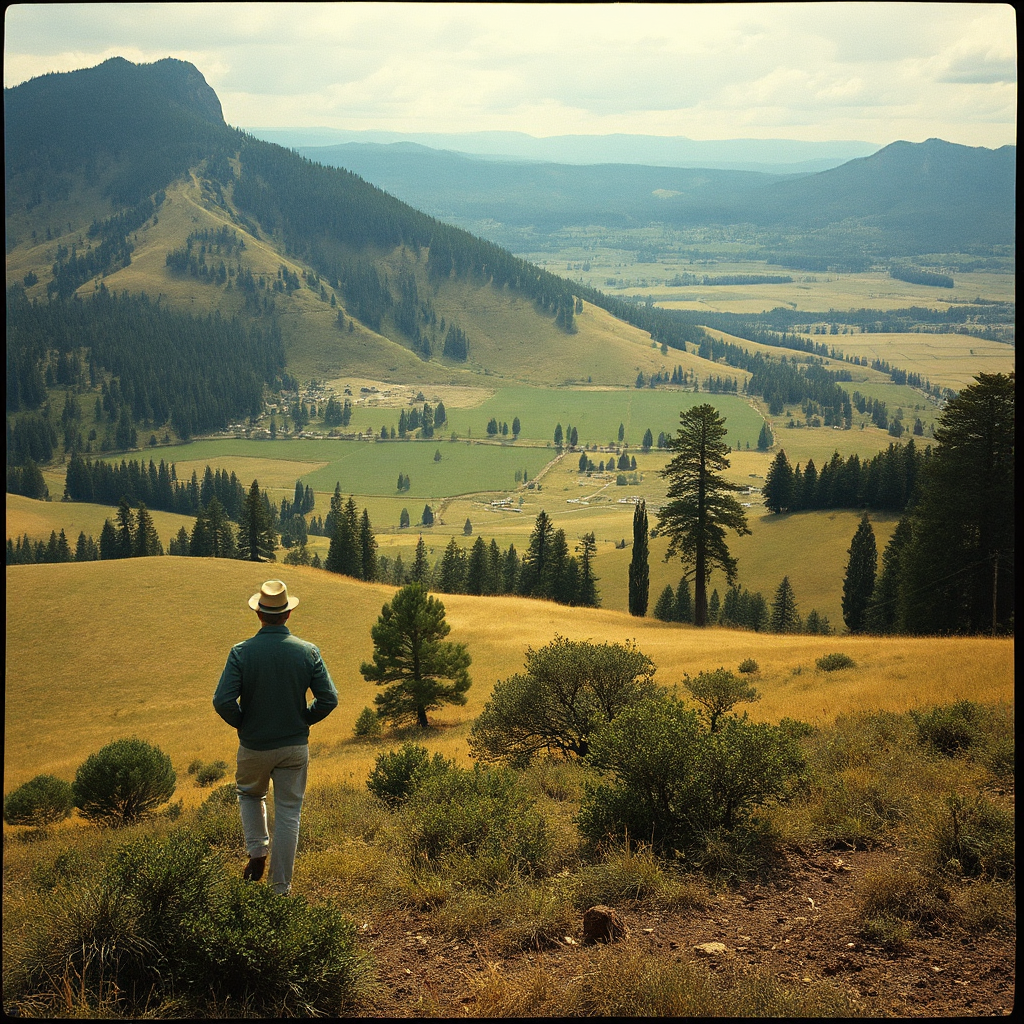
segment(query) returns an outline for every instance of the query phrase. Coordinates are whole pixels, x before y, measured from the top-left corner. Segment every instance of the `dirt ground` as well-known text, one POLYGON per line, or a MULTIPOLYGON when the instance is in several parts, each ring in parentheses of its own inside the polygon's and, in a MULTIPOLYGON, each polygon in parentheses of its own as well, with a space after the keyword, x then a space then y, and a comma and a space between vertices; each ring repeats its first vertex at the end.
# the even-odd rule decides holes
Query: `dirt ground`
MULTIPOLYGON (((854 882, 861 873, 880 865, 893 854, 874 852, 791 854, 786 867, 771 881, 719 896, 717 906, 678 913, 620 913, 630 933, 624 941, 683 962, 700 960, 723 978, 754 970, 796 984, 827 980, 846 992, 866 1016, 929 1017, 1009 1015, 1013 1010, 1015 982, 1015 936, 1002 934, 976 936, 945 925, 938 935, 917 937, 905 953, 889 953, 860 939, 854 904, 854 882), (726 949, 707 956, 695 948, 706 943, 721 943, 726 949)), ((371 924, 362 934, 376 961, 381 987, 372 1007, 362 1008, 360 1015, 392 1017, 435 1016, 474 1016, 475 993, 485 972, 497 970, 513 984, 516 974, 542 965, 556 975, 573 976, 583 949, 581 924, 571 941, 507 958, 488 950, 486 940, 451 941, 433 934, 427 914, 371 924)))

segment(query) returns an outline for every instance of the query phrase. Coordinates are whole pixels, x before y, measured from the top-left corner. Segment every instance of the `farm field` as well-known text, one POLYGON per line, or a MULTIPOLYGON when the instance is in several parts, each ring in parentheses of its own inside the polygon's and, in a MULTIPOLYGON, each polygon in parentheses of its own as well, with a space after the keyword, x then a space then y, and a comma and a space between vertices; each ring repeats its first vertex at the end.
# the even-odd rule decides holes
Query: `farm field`
MULTIPOLYGON (((915 306, 941 309, 978 298, 1010 302, 1015 300, 1014 275, 984 271, 952 274, 955 288, 949 289, 896 280, 883 270, 858 273, 812 272, 764 262, 734 259, 724 250, 718 258, 696 259, 666 254, 652 262, 636 260, 638 249, 597 247, 581 239, 579 244, 569 245, 558 251, 526 253, 526 258, 548 270, 616 295, 652 295, 657 304, 670 308, 705 308, 716 311, 752 313, 780 306, 813 311, 867 308, 886 310, 915 306), (748 274, 792 276, 792 282, 743 285, 669 285, 674 276, 688 274, 713 276, 748 274), (581 269, 584 262, 589 264, 589 270, 581 269)), ((655 240, 653 249, 661 248, 655 240)))
MULTIPOLYGON (((236 745, 234 734, 213 712, 211 698, 230 645, 254 632, 255 620, 245 601, 267 576, 268 566, 241 562, 163 558, 62 565, 17 566, 7 568, 7 665, 4 767, 6 792, 40 772, 70 778, 83 757, 116 738, 135 735, 161 746, 170 756, 181 781, 178 795, 192 806, 208 793, 193 786, 183 770, 193 758, 230 760, 236 745), (53 623, 61 623, 61 644, 48 640, 53 623), (60 708, 60 730, 54 730, 53 709, 60 708), (181 612, 181 595, 190 595, 187 612, 181 612), (102 617, 82 611, 102 607, 102 617)), ((630 636, 655 661, 662 684, 672 685, 688 674, 754 657, 762 668, 757 682, 764 699, 750 706, 751 718, 770 722, 788 716, 822 724, 851 709, 903 710, 924 704, 965 699, 987 702, 1013 699, 1013 640, 968 638, 935 639, 775 636, 715 628, 700 630, 632 618, 624 612, 571 608, 519 598, 479 598, 444 596, 452 640, 465 643, 473 659, 468 705, 436 715, 441 728, 425 740, 429 746, 465 763, 467 727, 481 710, 495 681, 522 669, 525 648, 542 646, 556 635, 618 643, 630 636), (857 669, 826 677, 814 669, 815 658, 838 649, 854 659, 857 669)), ((352 741, 353 721, 377 691, 358 671, 371 652, 370 628, 394 589, 293 566, 284 577, 301 602, 291 623, 296 633, 319 644, 340 693, 340 708, 315 731, 313 750, 319 781, 363 783, 379 748, 352 741)))

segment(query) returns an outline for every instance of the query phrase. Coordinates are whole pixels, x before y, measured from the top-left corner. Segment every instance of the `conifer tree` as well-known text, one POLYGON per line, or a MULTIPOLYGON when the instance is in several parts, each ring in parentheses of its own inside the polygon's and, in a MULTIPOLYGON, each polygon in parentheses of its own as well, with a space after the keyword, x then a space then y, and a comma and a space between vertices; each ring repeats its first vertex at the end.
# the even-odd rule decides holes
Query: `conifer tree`
POLYGON ((730 492, 741 491, 741 486, 727 482, 719 473, 728 467, 725 421, 713 405, 704 404, 680 413, 680 428, 668 445, 674 455, 660 475, 669 480, 668 501, 659 513, 659 531, 668 535, 669 543, 666 559, 678 554, 686 567, 695 569, 694 624, 701 627, 708 623, 707 586, 713 567, 723 570, 729 583, 733 584, 736 574, 736 560, 729 553, 725 540, 726 529, 735 530, 738 535, 750 534, 743 508, 730 492))
POLYGON ((770 513, 778 513, 788 510, 791 506, 794 485, 793 472, 788 460, 784 449, 780 449, 772 461, 765 479, 762 490, 765 506, 770 513))
POLYGON ((429 725, 427 712, 447 704, 464 705, 471 682, 468 672, 471 659, 464 645, 445 640, 450 632, 442 602, 427 594, 426 588, 418 581, 403 587, 383 609, 371 633, 374 645, 373 662, 362 663, 360 671, 365 679, 386 688, 374 698, 378 716, 399 726, 413 719, 423 729, 429 725))
POLYGON ((785 576, 777 589, 772 605, 769 622, 769 631, 777 633, 793 633, 800 632, 802 624, 798 613, 794 594, 787 575, 785 576))
POLYGON ((465 593, 472 595, 482 595, 486 592, 487 570, 487 549, 486 544, 482 537, 478 536, 470 552, 466 568, 465 593))
POLYGON ((674 614, 674 622, 693 623, 693 604, 688 580, 685 574, 681 579, 676 592, 674 614))
POLYGON ((649 597, 649 580, 648 545, 649 528, 645 502, 642 498, 635 506, 633 521, 633 545, 628 580, 628 605, 630 614, 639 617, 646 616, 649 597))
POLYGON ((410 571, 410 578, 412 582, 421 584, 426 587, 430 573, 430 568, 428 560, 426 545, 422 536, 420 534, 416 547, 413 565, 410 571))
POLYGON ((361 559, 361 579, 368 581, 375 581, 378 575, 377 543, 367 511, 364 507, 361 517, 359 535, 361 559))
POLYGON ((436 581, 436 589, 443 593, 462 593, 465 587, 466 577, 465 551, 452 536, 438 565, 436 581))
POLYGON ((127 497, 122 496, 116 515, 117 526, 116 531, 116 553, 111 557, 120 558, 127 558, 132 556, 134 547, 135 519, 127 497))
POLYGON ((600 601, 597 586, 598 579, 594 572, 593 564, 597 548, 595 534, 591 531, 582 537, 578 550, 580 555, 579 564, 579 589, 576 603, 585 607, 599 607, 600 601))
POLYGON ((136 526, 132 552, 135 557, 145 557, 159 555, 163 555, 163 548, 149 512, 144 503, 140 503, 136 515, 136 526))
POLYGON ((535 526, 531 535, 527 551, 523 558, 519 576, 519 593, 528 597, 542 597, 547 595, 543 593, 543 587, 546 580, 546 568, 550 553, 551 543, 554 531, 550 518, 545 510, 541 510, 535 521, 535 526))
POLYGON ((273 526, 271 518, 259 489, 258 480, 254 479, 243 505, 238 532, 238 547, 240 557, 256 562, 266 560, 275 560, 274 551, 277 545, 277 534, 273 526))
POLYGON ((848 551, 849 559, 843 586, 842 608, 844 620, 851 633, 863 632, 867 625, 866 613, 875 587, 877 564, 877 554, 874 534, 866 512, 864 512, 848 551))
POLYGON ((675 597, 671 585, 666 585, 655 605, 653 611, 654 618, 666 622, 674 621, 675 615, 675 597))

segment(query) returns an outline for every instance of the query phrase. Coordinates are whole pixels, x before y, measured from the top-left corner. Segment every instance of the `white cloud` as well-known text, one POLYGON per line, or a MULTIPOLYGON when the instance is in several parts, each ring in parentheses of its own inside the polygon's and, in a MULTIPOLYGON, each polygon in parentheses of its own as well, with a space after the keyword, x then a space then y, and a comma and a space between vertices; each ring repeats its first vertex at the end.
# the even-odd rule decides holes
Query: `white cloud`
POLYGON ((35 74, 91 65, 117 53, 139 63, 172 55, 195 63, 221 97, 226 119, 232 124, 357 127, 412 131, 518 130, 534 134, 633 132, 711 138, 750 136, 814 139, 859 138, 883 144, 897 137, 937 135, 961 143, 996 145, 1016 141, 1016 29, 1013 8, 998 4, 845 3, 671 4, 254 4, 23 4, 6 9, 4 84, 11 86, 35 74))

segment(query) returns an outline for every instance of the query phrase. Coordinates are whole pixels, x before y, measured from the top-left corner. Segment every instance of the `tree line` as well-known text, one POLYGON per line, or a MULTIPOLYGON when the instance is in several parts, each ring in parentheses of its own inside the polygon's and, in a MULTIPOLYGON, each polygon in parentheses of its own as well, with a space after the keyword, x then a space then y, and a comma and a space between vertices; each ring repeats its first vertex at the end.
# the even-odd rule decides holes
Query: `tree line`
POLYGON ((783 448, 776 454, 767 472, 762 490, 765 506, 770 513, 795 512, 807 510, 841 508, 866 508, 890 512, 903 512, 914 501, 916 482, 932 458, 932 449, 929 445, 921 453, 912 438, 905 444, 890 443, 886 450, 862 462, 856 453, 844 459, 836 451, 819 472, 811 458, 802 470, 799 464, 793 469, 783 448))
POLYGON ((39 408, 46 400, 45 371, 62 359, 77 365, 76 384, 87 378, 97 382, 104 371, 117 379, 123 406, 136 424, 171 425, 184 440, 201 431, 224 428, 232 421, 261 414, 264 385, 272 385, 284 368, 283 346, 278 325, 245 327, 239 319, 224 319, 218 313, 203 317, 173 311, 144 295, 114 295, 101 286, 91 299, 44 303, 29 301, 20 285, 8 289, 8 353, 7 412, 39 408))
POLYGON ((932 458, 922 465, 917 499, 901 518, 882 555, 880 568, 873 530, 865 514, 851 542, 843 592, 843 615, 850 632, 946 634, 1013 631, 1015 609, 1015 374, 981 374, 948 405, 935 432, 936 445, 932 458))

